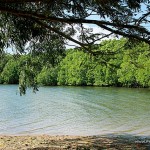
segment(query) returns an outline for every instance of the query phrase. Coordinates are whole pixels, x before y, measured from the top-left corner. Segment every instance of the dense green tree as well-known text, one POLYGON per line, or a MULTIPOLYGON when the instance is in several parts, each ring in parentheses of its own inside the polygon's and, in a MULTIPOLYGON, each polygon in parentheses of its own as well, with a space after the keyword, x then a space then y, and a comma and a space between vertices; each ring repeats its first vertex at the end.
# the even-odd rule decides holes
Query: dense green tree
POLYGON ((105 83, 110 86, 118 85, 118 81, 117 72, 117 68, 113 66, 108 65, 105 71, 105 83))
MULTIPOLYGON (((90 54, 84 53, 81 51, 76 51, 70 50, 65 58, 61 63, 60 66, 60 70, 58 73, 58 78, 59 84, 66 85, 95 85, 100 86, 113 85, 117 84, 117 69, 120 65, 118 62, 122 62, 119 60, 116 61, 116 57, 117 57, 120 46, 117 40, 108 41, 104 41, 99 48, 100 50, 102 55, 98 56, 93 56, 90 54), (110 55, 105 55, 106 48, 110 55), (113 43, 117 43, 119 46, 118 47, 113 43)), ((120 42, 124 41, 125 42, 123 38, 120 42)), ((96 51, 98 52, 99 50, 95 50, 96 53, 96 51)))
POLYGON ((25 93, 27 87, 32 86, 34 91, 36 91, 38 85, 73 85, 80 86, 78 85, 103 86, 114 86, 137 87, 150 87, 150 68, 149 70, 150 61, 149 57, 150 57, 149 45, 145 43, 140 43, 131 48, 124 46, 126 39, 121 39, 119 40, 110 40, 104 41, 98 46, 97 44, 97 49, 93 46, 93 51, 96 53, 101 53, 101 55, 93 55, 90 53, 86 53, 79 49, 72 49, 63 51, 64 55, 60 55, 60 53, 55 53, 55 57, 56 55, 58 60, 52 61, 51 57, 43 61, 45 52, 41 53, 30 53, 26 55, 8 55, 4 60, 6 64, 1 61, 1 74, 0 83, 18 83, 18 78, 20 75, 19 82, 19 87, 22 94, 25 93))
POLYGON ((145 56, 140 55, 138 59, 140 66, 137 70, 136 78, 138 83, 143 87, 150 87, 150 66, 149 68, 150 64, 150 59, 145 56))
POLYGON ((150 64, 150 58, 149 45, 147 45, 143 43, 138 47, 137 47, 141 52, 138 56, 137 62, 136 66, 137 65, 136 77, 137 81, 140 85, 140 86, 145 87, 149 87, 150 85, 150 66, 149 68, 150 64))
POLYGON ((10 84, 17 84, 19 80, 18 66, 18 62, 14 59, 10 59, 5 66, 2 73, 1 74, 2 81, 7 84, 9 83, 10 84))
POLYGON ((115 40, 109 40, 101 42, 101 43, 98 50, 96 50, 101 52, 101 55, 95 56, 95 67, 96 65, 94 72, 95 81, 94 85, 103 86, 118 85, 118 79, 117 70, 119 69, 122 62, 123 55, 122 55, 126 41, 125 39, 115 40), (108 53, 105 53, 106 52, 108 53))
POLYGON ((137 69, 135 65, 132 63, 131 63, 129 58, 127 57, 125 57, 123 63, 121 65, 121 69, 119 69, 117 73, 118 73, 119 79, 118 78, 119 82, 121 82, 123 86, 132 87, 137 86, 136 77, 136 69, 137 69))
POLYGON ((5 54, 1 57, 0 62, 0 74, 2 72, 4 67, 6 64, 12 57, 13 56, 5 54))
POLYGON ((57 85, 57 80, 58 68, 57 67, 55 68, 51 67, 51 68, 44 67, 38 75, 37 78, 37 83, 41 85, 45 85, 48 86, 53 85, 57 85))
POLYGON ((105 78, 105 72, 106 66, 104 66, 100 64, 98 65, 97 65, 94 71, 94 76, 95 82, 94 80, 94 85, 99 86, 104 86, 105 85, 106 87, 105 78))
POLYGON ((88 54, 88 58, 86 64, 87 62, 87 66, 86 79, 86 85, 93 85, 94 83, 94 71, 96 64, 96 62, 93 56, 89 55, 88 54))
POLYGON ((94 81, 94 77, 93 72, 92 72, 94 68, 92 67, 94 66, 93 61, 91 56, 81 51, 77 51, 71 50, 69 52, 68 50, 66 57, 64 58, 60 64, 60 69, 58 73, 58 84, 63 85, 92 85, 94 81))
POLYGON ((87 75, 86 75, 89 68, 87 67, 90 67, 90 60, 89 55, 81 51, 69 51, 67 54, 67 55, 63 61, 61 62, 60 67, 60 71, 58 73, 58 82, 59 84, 68 85, 87 85, 87 75))
POLYGON ((1 73, 2 73, 4 68, 7 63, 12 57, 11 55, 3 54, 3 56, 1 56, 0 61, 0 84, 3 83, 3 78, 2 80, 1 73))

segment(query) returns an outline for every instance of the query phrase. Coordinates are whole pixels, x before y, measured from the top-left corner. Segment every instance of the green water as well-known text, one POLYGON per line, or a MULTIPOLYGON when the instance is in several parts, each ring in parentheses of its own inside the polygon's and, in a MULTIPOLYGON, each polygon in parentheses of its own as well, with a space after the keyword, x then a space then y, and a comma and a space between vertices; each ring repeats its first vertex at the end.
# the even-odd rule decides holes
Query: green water
POLYGON ((38 91, 35 95, 30 89, 25 96, 20 96, 17 89, 19 87, 16 85, 0 85, 0 134, 9 134, 13 135, 30 134, 38 134, 61 135, 95 135, 114 134, 118 134, 122 135, 125 134, 138 135, 145 136, 150 135, 150 89, 138 89, 116 88, 87 87, 43 87, 39 88, 39 93, 38 91))

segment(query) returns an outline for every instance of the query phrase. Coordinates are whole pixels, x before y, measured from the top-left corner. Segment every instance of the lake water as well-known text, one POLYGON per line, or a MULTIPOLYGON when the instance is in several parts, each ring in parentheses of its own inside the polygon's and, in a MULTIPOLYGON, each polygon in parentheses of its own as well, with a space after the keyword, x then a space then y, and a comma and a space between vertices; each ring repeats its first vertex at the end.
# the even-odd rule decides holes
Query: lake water
POLYGON ((95 135, 114 134, 118 134, 122 135, 125 134, 138 135, 145 136, 150 135, 150 89, 138 89, 116 88, 92 87, 44 87, 39 88, 39 92, 35 94, 30 90, 28 90, 26 96, 20 96, 18 90, 18 85, 0 85, 0 134, 13 135, 38 134, 61 135, 95 135))

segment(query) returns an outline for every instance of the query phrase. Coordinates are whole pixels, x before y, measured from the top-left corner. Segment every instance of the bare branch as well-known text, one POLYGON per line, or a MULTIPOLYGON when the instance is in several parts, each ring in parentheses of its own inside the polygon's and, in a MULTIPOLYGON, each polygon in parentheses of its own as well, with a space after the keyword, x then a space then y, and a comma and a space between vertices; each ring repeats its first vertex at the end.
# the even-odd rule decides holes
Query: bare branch
POLYGON ((148 16, 150 15, 150 12, 149 12, 145 14, 138 20, 137 25, 139 25, 142 21, 143 20, 148 16))
POLYGON ((62 32, 61 32, 58 30, 54 28, 52 28, 52 27, 47 25, 47 24, 40 21, 36 19, 34 19, 37 24, 41 25, 41 26, 46 28, 62 36, 63 37, 64 37, 69 40, 85 48, 87 48, 85 47, 89 45, 85 44, 84 44, 74 39, 62 32))
POLYGON ((148 44, 150 44, 150 40, 149 39, 145 39, 137 35, 133 34, 129 34, 122 32, 120 31, 122 30, 115 30, 104 25, 98 25, 101 27, 104 29, 105 29, 116 34, 118 34, 128 38, 131 37, 129 38, 134 38, 138 40, 143 41, 148 44))

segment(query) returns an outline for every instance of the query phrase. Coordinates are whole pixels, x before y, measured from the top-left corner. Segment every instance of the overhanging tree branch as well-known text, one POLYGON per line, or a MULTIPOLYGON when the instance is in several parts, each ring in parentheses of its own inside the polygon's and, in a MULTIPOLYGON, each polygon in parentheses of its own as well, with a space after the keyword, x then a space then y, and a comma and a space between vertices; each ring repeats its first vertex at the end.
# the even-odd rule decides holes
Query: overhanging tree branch
MULTIPOLYGON (((136 25, 124 24, 112 22, 100 20, 87 19, 83 19, 69 18, 63 18, 48 16, 41 14, 37 14, 39 13, 25 11, 10 9, 11 8, 1 7, 0 5, 0 11, 2 12, 6 12, 11 14, 16 15, 19 17, 20 16, 30 17, 34 17, 41 20, 56 22, 61 22, 70 24, 75 23, 95 24, 97 25, 102 24, 111 26, 116 27, 128 28, 143 29, 142 27, 136 25)), ((147 14, 148 16, 150 13, 150 12, 147 14)), ((141 20, 144 16, 140 19, 141 20)), ((146 32, 149 33, 150 33, 150 32, 146 32)))
MULTIPOLYGON (((43 21, 41 20, 52 22, 60 22, 70 24, 83 24, 81 23, 90 24, 94 24, 102 28, 112 32, 116 34, 118 34, 129 38, 131 37, 139 40, 144 41, 149 44, 150 43, 149 39, 144 38, 134 34, 128 34, 124 32, 122 32, 118 30, 113 30, 112 27, 118 28, 122 28, 130 30, 131 29, 135 29, 133 30, 139 31, 141 30, 142 32, 147 34, 150 35, 150 32, 148 31, 144 28, 140 26, 127 24, 124 24, 112 22, 99 20, 82 19, 70 18, 63 18, 48 16, 41 14, 37 14, 39 13, 25 11, 17 10, 12 9, 0 6, 0 11, 2 12, 6 12, 19 17, 29 18, 32 19, 32 18, 37 19, 43 21)), ((70 37, 70 39, 69 38, 66 38, 78 44, 83 46, 83 44, 77 42, 77 41, 70 37)), ((139 21, 141 22, 145 17, 149 15, 149 13, 146 13, 139 21)), ((63 35, 61 34, 60 34, 61 36, 63 35)))
POLYGON ((121 32, 121 30, 113 30, 113 29, 108 27, 104 25, 98 25, 101 27, 104 29, 105 29, 116 34, 121 35, 125 37, 130 38, 128 37, 132 38, 142 41, 143 41, 148 44, 150 44, 150 40, 149 39, 145 39, 138 36, 138 35, 123 33, 125 32, 121 32))
POLYGON ((52 28, 52 27, 47 25, 47 24, 40 21, 36 19, 34 19, 37 24, 41 25, 41 27, 44 27, 58 34, 58 35, 62 35, 60 36, 64 37, 69 40, 85 48, 87 48, 85 47, 89 45, 85 44, 84 44, 74 39, 67 35, 62 32, 61 32, 58 30, 54 28, 52 28))
MULTIPOLYGON (((149 17, 150 13, 149 6, 149 0, 107 0, 40 0, 0 0, 0 27, 1 31, 0 38, 0 50, 6 48, 5 45, 15 45, 18 51, 24 50, 24 45, 30 43, 30 50, 40 53, 45 49, 51 50, 54 46, 55 48, 53 52, 47 51, 49 52, 45 54, 51 55, 63 48, 65 42, 69 40, 83 47, 82 51, 86 51, 92 54, 104 56, 106 55, 110 56, 116 54, 120 52, 120 50, 116 51, 112 51, 111 46, 109 51, 106 46, 103 50, 99 47, 102 45, 96 45, 96 42, 105 38, 113 34, 120 35, 129 39, 135 40, 136 42, 143 41, 150 45, 150 28, 144 26, 147 22, 147 26, 149 26, 149 17), (99 30, 93 32, 87 29, 90 27, 95 27, 99 30), (74 35, 79 35, 79 41, 75 37, 73 39, 74 35), (95 19, 92 18, 94 13, 96 15, 95 19), (144 6, 145 4, 144 11, 142 9, 143 4, 144 6), (104 32, 100 30, 104 29, 104 32)), ((34 81, 34 73, 30 68, 29 73, 31 72, 31 77, 28 84, 36 89, 36 85, 34 81)), ((24 92, 25 91, 24 87, 26 87, 26 80, 24 84, 20 82, 20 86, 24 92)), ((108 63, 108 59, 104 60, 106 65, 108 63)))
MULTIPOLYGON (((116 2, 112 3, 112 0, 107 0, 107 4, 102 1, 91 1, 93 0, 87 2, 83 0, 80 0, 77 2, 73 0, 68 1, 62 0, 4 0, 0 0, 0 12, 2 16, 6 16, 9 23, 9 16, 11 22, 13 18, 23 18, 24 20, 17 19, 19 20, 15 21, 14 19, 14 29, 26 21, 28 21, 29 25, 36 20, 36 23, 43 27, 48 29, 67 39, 72 41, 85 48, 89 45, 93 43, 104 38, 109 34, 90 33, 90 35, 83 33, 79 36, 83 36, 84 41, 79 41, 73 38, 71 34, 65 33, 56 27, 55 24, 62 26, 65 24, 71 28, 69 29, 73 31, 75 29, 71 29, 72 25, 76 24, 79 25, 87 24, 94 25, 111 32, 112 33, 123 36, 129 38, 133 38, 138 40, 143 41, 149 44, 150 42, 149 37, 150 33, 148 29, 141 25, 145 19, 150 13, 148 7, 147 10, 148 12, 144 13, 142 17, 139 20, 137 25, 136 22, 138 19, 133 17, 136 11, 135 7, 136 8, 140 9, 140 4, 143 2, 149 2, 144 0, 140 1, 135 1, 135 4, 127 0, 123 1, 119 0, 117 4, 116 2), (97 19, 91 19, 85 18, 91 15, 91 11, 98 15, 101 18, 97 19), (110 13, 114 9, 114 14, 110 13), (95 38, 97 34, 100 38, 95 38), (130 5, 130 8, 124 7, 130 5), (129 13, 130 17, 127 17, 129 13), (56 3, 51 3, 54 2, 56 3)), ((36 30, 33 26, 31 30, 36 30)), ((32 31, 29 31, 28 34, 32 31)))
POLYGON ((48 2, 50 0, 0 0, 0 3, 20 3, 33 2, 43 2, 41 1, 45 2, 48 2))

